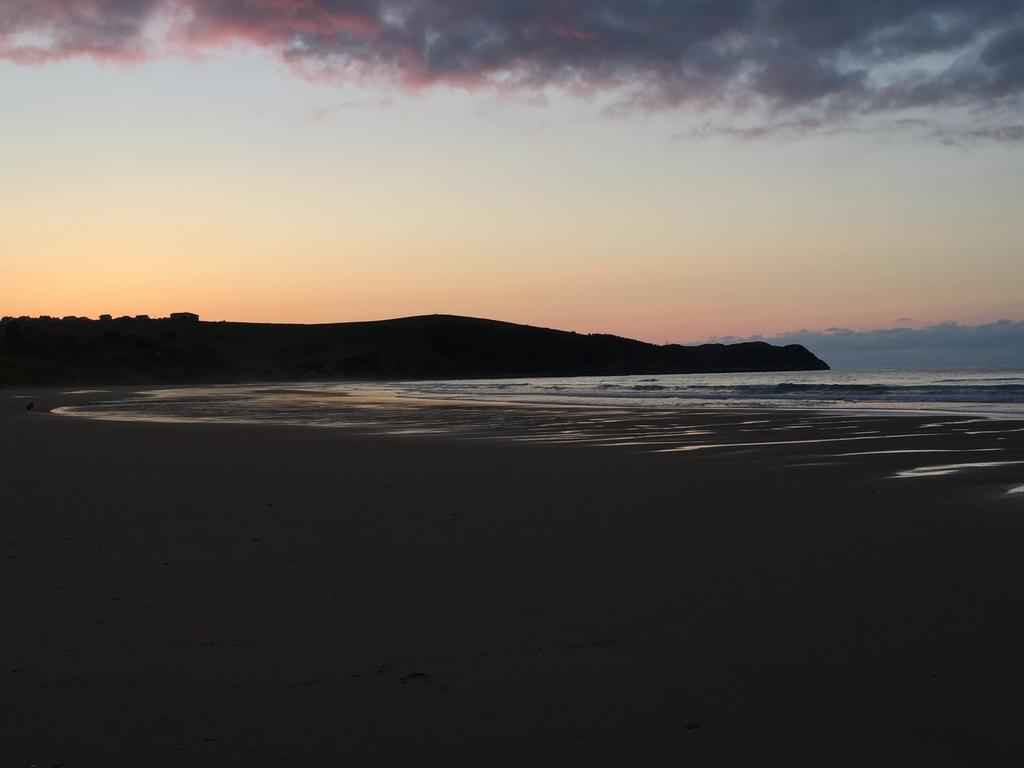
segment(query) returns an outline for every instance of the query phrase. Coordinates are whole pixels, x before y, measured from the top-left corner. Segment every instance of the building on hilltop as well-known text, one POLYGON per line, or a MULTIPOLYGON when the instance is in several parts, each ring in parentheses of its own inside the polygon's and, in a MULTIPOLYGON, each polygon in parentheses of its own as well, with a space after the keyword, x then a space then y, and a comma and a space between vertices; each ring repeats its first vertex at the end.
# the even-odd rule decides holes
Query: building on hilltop
POLYGON ((198 314, 190 312, 176 312, 170 314, 170 319, 175 320, 191 322, 198 322, 200 318, 198 314))

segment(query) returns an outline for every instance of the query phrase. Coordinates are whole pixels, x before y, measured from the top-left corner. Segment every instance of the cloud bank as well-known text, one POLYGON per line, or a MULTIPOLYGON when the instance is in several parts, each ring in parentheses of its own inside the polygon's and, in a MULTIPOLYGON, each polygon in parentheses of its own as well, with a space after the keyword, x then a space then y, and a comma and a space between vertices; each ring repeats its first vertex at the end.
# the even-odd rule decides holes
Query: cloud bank
POLYGON ((699 132, 757 136, 762 132, 819 130, 909 112, 956 111, 956 125, 937 123, 931 127, 970 139, 1020 140, 1024 131, 1024 0, 570 0, 0 0, 0 58, 26 65, 77 57, 126 62, 241 43, 273 51, 307 75, 388 82, 406 90, 441 85, 536 91, 552 86, 585 95, 614 95, 611 111, 685 108, 709 116, 699 132))
POLYGON ((1024 368, 1024 321, 1002 321, 972 326, 948 322, 917 329, 904 327, 867 331, 833 328, 820 331, 801 330, 768 338, 758 336, 751 339, 727 337, 715 340, 726 343, 761 339, 776 344, 803 344, 835 368, 922 367, 1001 366, 1024 368))

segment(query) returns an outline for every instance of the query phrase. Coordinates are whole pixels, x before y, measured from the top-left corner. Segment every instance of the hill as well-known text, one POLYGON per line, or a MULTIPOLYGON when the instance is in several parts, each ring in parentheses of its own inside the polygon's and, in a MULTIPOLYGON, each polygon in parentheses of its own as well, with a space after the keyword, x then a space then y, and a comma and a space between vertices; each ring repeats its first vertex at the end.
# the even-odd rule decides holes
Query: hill
POLYGON ((423 379, 803 370, 821 370, 829 367, 801 345, 778 347, 761 342, 726 345, 656 345, 611 335, 585 334, 445 314, 380 321, 314 325, 202 322, 185 319, 5 319, 0 326, 0 384, 103 384, 217 382, 328 379, 423 379))

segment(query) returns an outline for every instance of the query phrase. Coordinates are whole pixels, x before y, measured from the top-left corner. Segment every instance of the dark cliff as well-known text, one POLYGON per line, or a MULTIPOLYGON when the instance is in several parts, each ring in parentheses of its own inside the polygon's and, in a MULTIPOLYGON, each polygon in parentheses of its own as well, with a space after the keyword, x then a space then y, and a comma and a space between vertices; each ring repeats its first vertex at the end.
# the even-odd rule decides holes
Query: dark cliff
POLYGON ((828 369, 827 365, 801 346, 776 347, 763 342, 726 345, 655 345, 610 335, 584 334, 464 317, 433 315, 384 321, 314 325, 195 322, 171 319, 55 320, 39 319, 3 321, 0 339, 0 384, 87 384, 217 382, 252 380, 350 379, 409 379, 811 370, 828 369))

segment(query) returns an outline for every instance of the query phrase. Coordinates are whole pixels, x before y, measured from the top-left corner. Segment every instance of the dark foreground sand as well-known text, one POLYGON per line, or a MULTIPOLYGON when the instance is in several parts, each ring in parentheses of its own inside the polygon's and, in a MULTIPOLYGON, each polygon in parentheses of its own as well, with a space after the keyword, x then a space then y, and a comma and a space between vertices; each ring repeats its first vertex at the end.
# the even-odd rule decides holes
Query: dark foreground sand
MULTIPOLYGON (((75 766, 770 765, 1020 765, 1024 752, 1024 495, 1006 496, 1007 487, 1024 483, 1021 467, 937 478, 891 479, 896 468, 959 460, 886 454, 830 463, 815 444, 663 455, 576 446, 357 435, 333 429, 100 422, 35 412, 8 394, 0 398, 3 545, 2 766, 75 766)), ((1020 432, 1004 435, 1002 459, 1024 459, 1020 432)), ((69 400, 50 393, 39 408, 69 400)))

